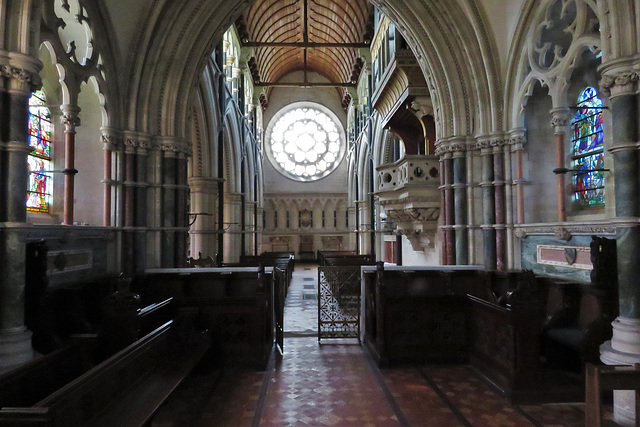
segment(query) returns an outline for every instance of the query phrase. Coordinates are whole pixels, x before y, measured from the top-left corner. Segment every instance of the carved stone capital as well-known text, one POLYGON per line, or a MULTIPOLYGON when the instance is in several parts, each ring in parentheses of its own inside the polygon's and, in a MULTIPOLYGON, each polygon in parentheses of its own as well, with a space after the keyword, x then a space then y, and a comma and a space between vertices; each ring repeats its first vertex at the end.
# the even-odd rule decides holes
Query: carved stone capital
POLYGON ((28 96, 34 91, 40 89, 42 86, 42 81, 38 73, 24 69, 8 65, 2 65, 0 68, 1 75, 9 80, 8 88, 10 93, 11 92, 21 93, 28 96))
POLYGON ((79 115, 80 109, 79 107, 65 104, 60 107, 62 113, 60 119, 61 124, 65 125, 65 133, 76 133, 76 127, 81 126, 81 120, 79 115))
POLYGON ((609 74, 603 75, 600 84, 600 91, 607 96, 613 97, 623 95, 634 94, 637 89, 637 83, 639 79, 639 75, 637 71, 626 70, 628 71, 623 71, 616 74, 609 74))
POLYGON ((441 156, 447 153, 464 152, 467 150, 467 146, 460 142, 443 142, 439 144, 435 151, 435 156, 441 156))
POLYGON ((101 128, 101 141, 103 144, 105 149, 113 151, 117 151, 124 145, 122 137, 120 132, 116 131, 115 129, 107 128, 101 128))

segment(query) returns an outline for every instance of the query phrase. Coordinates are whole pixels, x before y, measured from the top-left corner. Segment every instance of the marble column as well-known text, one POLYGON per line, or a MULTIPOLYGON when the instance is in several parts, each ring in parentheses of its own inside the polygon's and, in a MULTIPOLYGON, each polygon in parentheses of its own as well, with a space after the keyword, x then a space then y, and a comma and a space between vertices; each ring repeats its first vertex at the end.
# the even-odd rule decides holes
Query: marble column
MULTIPOLYGON (((637 260, 640 252, 640 186, 638 150, 640 133, 638 124, 639 100, 637 93, 639 76, 635 71, 625 70, 608 70, 604 68, 601 89, 610 101, 612 144, 608 151, 612 153, 615 175, 615 213, 618 221, 617 234, 618 287, 619 301, 619 316, 613 323, 613 335, 611 339, 600 346, 601 359, 605 364, 612 365, 640 363, 640 287, 637 279, 640 275, 640 264, 637 260)), ((614 416, 617 423, 625 425, 634 425, 635 413, 635 397, 633 391, 614 391, 614 416)))
POLYGON ((453 151, 453 180, 454 202, 454 224, 455 246, 455 265, 467 265, 469 252, 467 228, 468 226, 466 204, 467 198, 466 167, 467 169, 465 151, 453 151))
POLYGON ((490 270, 496 269, 497 255, 496 250, 496 233, 494 228, 496 211, 495 206, 494 173, 493 169, 494 165, 493 151, 490 140, 482 140, 475 147, 480 149, 482 168, 482 180, 479 184, 482 190, 483 202, 483 222, 482 227, 483 231, 484 261, 484 265, 485 269, 490 270))
POLYGON ((162 230, 161 237, 161 263, 162 267, 175 267, 175 250, 176 238, 175 234, 177 201, 176 192, 177 169, 176 164, 177 150, 174 149, 170 142, 164 144, 160 147, 162 152, 162 202, 161 215, 162 219, 161 226, 162 230))
POLYGON ((188 236, 187 199, 188 192, 187 173, 188 175, 186 153, 182 149, 178 154, 176 165, 177 171, 177 201, 176 226, 175 267, 186 267, 187 240, 188 236))
POLYGON ((114 176, 114 167, 118 160, 114 162, 120 141, 118 132, 110 128, 104 127, 100 129, 102 131, 101 140, 103 144, 104 156, 104 176, 103 180, 104 188, 104 193, 103 208, 104 212, 103 219, 103 226, 109 226, 115 224, 113 212, 115 198, 113 193, 116 188, 114 176))
MULTIPOLYGON (((556 159, 556 168, 562 168, 566 167, 565 162, 565 136, 567 127, 569 123, 570 111, 566 108, 555 108, 551 110, 552 117, 550 126, 554 127, 556 159)), ((565 194, 566 190, 565 174, 561 173, 556 175, 556 189, 557 199, 556 203, 557 211, 557 222, 566 222, 566 198, 565 194)))
POLYGON ((495 213, 496 254, 496 269, 501 271, 505 270, 507 266, 506 253, 506 223, 505 170, 503 150, 504 142, 502 139, 494 139, 491 144, 493 148, 493 165, 494 175, 492 184, 494 189, 495 213))
POLYGON ((446 152, 442 158, 441 169, 443 177, 443 183, 444 203, 443 207, 444 221, 444 260, 443 264, 448 265, 455 265, 456 261, 455 232, 453 227, 455 224, 455 196, 453 187, 454 177, 454 170, 452 156, 452 152, 446 152))
POLYGON ((520 249, 516 246, 517 242, 514 228, 514 224, 520 224, 524 223, 524 194, 523 187, 524 183, 523 174, 522 154, 525 140, 525 129, 516 129, 511 131, 508 141, 504 148, 505 163, 506 199, 505 207, 506 211, 507 237, 507 269, 517 269, 520 265, 520 249))
POLYGON ((60 106, 61 112, 61 122, 64 126, 65 142, 65 168, 63 169, 64 179, 64 202, 63 225, 73 225, 74 221, 74 191, 75 175, 79 172, 75 168, 75 143, 76 127, 80 126, 81 122, 79 116, 80 108, 74 105, 65 104, 60 106))
POLYGON ((1 191, 0 208, 0 369, 20 364, 32 359, 34 354, 31 344, 31 332, 25 327, 25 309, 24 305, 25 279, 26 236, 28 228, 25 202, 28 182, 27 156, 31 149, 28 144, 28 102, 31 92, 39 88, 41 84, 38 72, 41 67, 40 61, 20 54, 13 54, 9 60, 16 65, 0 65, 0 79, 4 84, 0 95, 3 99, 0 121, 4 127, 0 132, 0 162, 2 166, 0 178, 1 191))

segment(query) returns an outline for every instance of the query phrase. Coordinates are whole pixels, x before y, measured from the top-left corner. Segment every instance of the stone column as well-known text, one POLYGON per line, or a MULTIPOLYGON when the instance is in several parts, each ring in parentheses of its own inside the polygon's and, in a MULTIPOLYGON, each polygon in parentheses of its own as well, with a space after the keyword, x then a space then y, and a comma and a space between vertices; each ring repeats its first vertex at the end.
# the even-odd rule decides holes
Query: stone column
POLYGON ((496 253, 496 269, 501 271, 505 270, 507 266, 506 253, 506 216, 505 177, 505 169, 503 152, 504 140, 500 139, 495 139, 490 142, 493 149, 493 165, 494 175, 492 184, 494 188, 495 214, 496 253))
POLYGON ((520 263, 518 255, 520 252, 516 246, 516 240, 514 232, 514 223, 520 224, 524 223, 524 206, 522 154, 524 142, 524 130, 521 129, 510 132, 510 138, 504 148, 505 164, 506 200, 505 207, 506 211, 507 237, 507 269, 514 269, 519 267, 520 263), (514 215, 514 207, 515 209, 515 218, 514 215))
POLYGON ((176 165, 177 169, 177 194, 176 231, 176 240, 175 263, 176 267, 186 267, 187 238, 188 236, 187 199, 188 192, 187 175, 187 153, 182 149, 178 154, 176 165))
POLYGON ((484 267, 489 270, 496 269, 497 258, 496 247, 496 234, 494 226, 495 222, 496 207, 495 203, 494 176, 493 166, 494 168, 493 148, 491 145, 491 140, 483 140, 476 143, 476 148, 480 149, 482 164, 482 180, 479 184, 482 189, 483 201, 483 222, 482 226, 484 238, 484 267))
POLYGON ((3 127, 0 131, 0 175, 1 195, 0 204, 0 368, 21 364, 33 358, 33 352, 31 344, 31 332, 25 327, 25 308, 24 304, 25 280, 26 234, 28 227, 26 223, 26 200, 28 177, 27 156, 31 149, 28 144, 28 100, 32 92, 40 87, 41 83, 38 72, 41 67, 40 62, 30 57, 14 53, 10 60, 15 65, 0 65, 0 82, 5 83, 0 94, 3 99, 0 121, 3 127))
POLYGON ((372 227, 372 224, 370 224, 369 211, 369 201, 363 201, 358 204, 358 212, 360 228, 359 238, 360 243, 360 247, 361 253, 366 254, 370 254, 371 247, 370 242, 370 227, 372 227))
MULTIPOLYGON (((475 244, 476 238, 475 239, 474 208, 474 185, 473 162, 474 150, 468 149, 466 152, 466 168, 467 178, 466 180, 467 184, 466 195, 467 221, 469 225, 467 228, 467 234, 468 248, 475 248, 475 244)), ((472 265, 477 264, 476 257, 476 250, 468 250, 468 263, 472 265)))
POLYGON ((455 247, 455 264, 460 265, 468 265, 468 256, 469 250, 467 228, 468 227, 466 206, 467 196, 466 167, 467 169, 465 151, 461 150, 457 150, 453 152, 453 180, 454 202, 454 225, 455 247))
MULTIPOLYGON (((117 154, 118 148, 120 144, 120 138, 117 131, 110 128, 104 127, 100 129, 102 133, 101 140, 103 144, 104 154, 104 178, 102 182, 104 183, 104 207, 103 226, 110 226, 114 223, 113 219, 114 195, 115 183, 113 170, 114 168, 114 158, 117 154)), ((117 165, 117 158, 115 162, 117 165)))
POLYGON ((215 259, 217 248, 217 241, 218 231, 215 226, 215 222, 217 215, 217 195, 218 178, 192 177, 188 180, 190 190, 191 204, 191 213, 200 215, 190 217, 190 222, 193 222, 190 227, 190 239, 191 257, 198 258, 200 253, 205 259, 208 255, 215 259))
MULTIPOLYGON (((613 335, 611 339, 600 346, 601 359, 605 364, 612 365, 640 363, 640 287, 637 280, 640 275, 640 264, 637 257, 640 252, 640 227, 639 223, 640 209, 640 193, 638 149, 639 132, 638 119, 638 73, 628 70, 608 70, 604 69, 601 83, 602 91, 610 98, 612 145, 608 151, 612 153, 615 173, 615 213, 618 221, 617 234, 618 289, 619 299, 619 316, 613 323, 613 335)), ((615 421, 624 425, 634 425, 635 413, 634 391, 614 391, 614 411, 615 421)))
POLYGON ((61 112, 61 122, 65 128, 65 168, 63 169, 65 186, 64 197, 64 202, 63 225, 73 225, 74 221, 74 187, 75 175, 79 172, 75 168, 75 142, 76 128, 81 122, 79 116, 80 108, 74 105, 65 104, 60 106, 61 112))
POLYGON ((443 261, 443 265, 455 265, 456 259, 455 234, 453 226, 455 225, 455 196, 453 187, 454 177, 454 170, 452 156, 452 152, 445 152, 441 159, 441 171, 442 177, 441 179, 444 203, 443 204, 443 230, 444 228, 443 261))
MULTIPOLYGON (((556 168, 565 168, 565 137, 566 129, 569 123, 569 117, 570 111, 566 108, 555 108, 551 110, 552 117, 551 124, 554 129, 556 153, 556 168)), ((566 199, 565 194, 566 186, 564 173, 559 173, 556 175, 557 183, 557 222, 566 222, 566 199)))
MULTIPOLYGON (((240 225, 242 212, 241 207, 241 194, 237 193, 225 192, 224 215, 224 234, 223 238, 224 246, 223 261, 226 263, 235 263, 240 261, 240 257, 241 239, 243 235, 240 225)), ((286 228, 286 211, 283 217, 283 224, 286 228)))

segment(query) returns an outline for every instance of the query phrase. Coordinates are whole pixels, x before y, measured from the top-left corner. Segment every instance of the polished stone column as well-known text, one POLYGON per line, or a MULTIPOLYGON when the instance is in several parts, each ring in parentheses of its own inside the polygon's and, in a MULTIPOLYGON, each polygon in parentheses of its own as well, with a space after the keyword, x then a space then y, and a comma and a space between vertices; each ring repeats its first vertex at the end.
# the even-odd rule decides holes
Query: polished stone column
POLYGON ((177 172, 177 180, 176 184, 177 200, 176 225, 176 234, 175 267, 186 267, 186 257, 188 232, 187 203, 188 186, 187 181, 187 162, 184 150, 178 153, 176 164, 177 172))
MULTIPOLYGON (((556 168, 565 168, 565 136, 567 127, 569 123, 569 117, 570 111, 566 108, 555 108, 551 110, 552 118, 551 125, 554 129, 556 158, 556 168)), ((556 175, 557 211, 557 222, 566 222, 566 217, 565 174, 560 173, 556 175)))
POLYGON ((117 177, 117 173, 114 174, 114 166, 117 165, 117 157, 118 146, 122 144, 119 134, 116 130, 105 127, 100 129, 102 131, 101 140, 103 144, 104 154, 104 177, 102 182, 105 184, 104 191, 103 211, 104 209, 103 222, 103 226, 110 226, 115 223, 113 212, 116 187, 116 181, 113 177, 117 177))
POLYGON ((162 211, 161 263, 162 267, 170 268, 175 266, 175 248, 176 238, 175 234, 177 202, 176 193, 176 181, 177 177, 176 156, 177 151, 168 144, 161 147, 163 153, 162 164, 162 211))
POLYGON ((484 238, 484 267, 489 270, 496 269, 497 258, 496 237, 496 231, 494 227, 496 213, 494 181, 494 167, 493 148, 491 145, 491 140, 484 140, 476 143, 476 148, 480 149, 482 168, 482 180, 479 184, 482 189, 483 201, 483 222, 482 226, 484 238))
MULTIPOLYGON (((607 150, 612 153, 615 175, 615 212, 618 220, 617 235, 618 286, 619 300, 619 316, 613 323, 613 338, 601 346, 601 361, 610 365, 640 363, 640 287, 637 280, 640 275, 640 264, 637 259, 640 252, 640 230, 639 226, 640 208, 640 185, 638 151, 639 130, 638 119, 639 112, 637 91, 638 73, 626 70, 613 72, 605 70, 601 85, 603 93, 610 95, 611 129, 613 145, 607 150)), ((635 397, 633 391, 614 391, 614 409, 615 421, 624 425, 632 425, 635 418, 635 397)))
POLYGON ((65 130, 65 168, 63 168, 65 189, 64 192, 64 202, 63 225, 73 225, 74 221, 74 191, 75 175, 79 172, 75 168, 75 143, 76 127, 80 126, 81 122, 79 116, 80 108, 74 105, 65 104, 60 106, 61 112, 61 122, 64 126, 65 130))
POLYGON ((441 165, 441 171, 443 182, 442 186, 444 195, 443 213, 444 215, 444 248, 443 265, 455 265, 456 261, 455 232, 454 228, 455 222, 455 196, 453 187, 454 177, 454 170, 452 156, 452 152, 446 152, 442 158, 441 165))
POLYGON ((492 141, 493 153, 493 160, 494 178, 492 184, 494 188, 495 214, 496 250, 496 269, 501 271, 505 270, 507 265, 506 254, 506 237, 505 176, 505 170, 503 150, 504 142, 501 138, 492 141))
POLYGON ((469 249, 468 242, 467 225, 467 213, 466 204, 467 200, 466 163, 466 156, 464 151, 453 151, 453 180, 454 202, 454 223, 455 245, 455 265, 467 265, 469 249))
POLYGON ((0 81, 4 82, 0 95, 3 99, 0 119, 3 129, 0 130, 0 161, 2 165, 0 183, 2 187, 0 203, 0 368, 12 366, 23 363, 33 358, 33 352, 31 344, 31 332, 25 326, 25 309, 24 305, 25 279, 26 235, 28 227, 26 223, 26 198, 28 178, 27 156, 31 149, 28 144, 28 100, 32 92, 42 85, 38 74, 41 64, 35 59, 15 53, 11 59, 17 65, 0 65, 0 81))
POLYGON ((515 269, 520 265, 519 252, 516 239, 514 225, 524 223, 524 201, 523 186, 524 182, 523 175, 522 154, 525 138, 525 129, 511 130, 509 139, 504 147, 505 169, 505 197, 507 252, 507 269, 515 269))

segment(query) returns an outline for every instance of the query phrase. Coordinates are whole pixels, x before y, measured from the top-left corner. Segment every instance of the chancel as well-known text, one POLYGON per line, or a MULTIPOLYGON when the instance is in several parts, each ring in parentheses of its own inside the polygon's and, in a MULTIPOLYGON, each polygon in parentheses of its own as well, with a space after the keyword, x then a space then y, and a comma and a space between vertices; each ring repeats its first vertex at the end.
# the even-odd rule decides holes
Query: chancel
POLYGON ((518 425, 635 423, 640 356, 640 127, 639 121, 640 0, 186 0, 182 1, 60 0, 0 0, 0 425, 504 425, 518 425))

